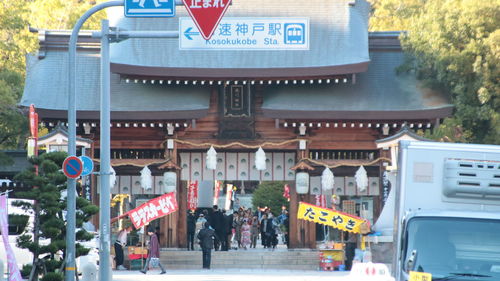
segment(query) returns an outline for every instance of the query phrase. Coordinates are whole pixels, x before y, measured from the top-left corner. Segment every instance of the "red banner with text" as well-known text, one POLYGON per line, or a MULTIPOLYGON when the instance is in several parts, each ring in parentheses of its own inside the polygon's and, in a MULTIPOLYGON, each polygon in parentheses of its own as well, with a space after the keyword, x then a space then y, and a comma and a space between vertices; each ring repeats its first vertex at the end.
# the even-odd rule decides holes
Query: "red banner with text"
POLYGON ((214 190, 213 205, 218 205, 219 197, 220 192, 222 183, 222 182, 217 180, 215 181, 214 190))
POLYGON ((190 181, 188 187, 188 209, 190 210, 194 210, 197 208, 198 204, 198 181, 190 181))
POLYGON ((151 221, 169 214, 178 210, 178 205, 176 200, 175 193, 168 193, 153 199, 132 210, 128 212, 130 219, 136 229, 138 229, 147 224, 151 221))

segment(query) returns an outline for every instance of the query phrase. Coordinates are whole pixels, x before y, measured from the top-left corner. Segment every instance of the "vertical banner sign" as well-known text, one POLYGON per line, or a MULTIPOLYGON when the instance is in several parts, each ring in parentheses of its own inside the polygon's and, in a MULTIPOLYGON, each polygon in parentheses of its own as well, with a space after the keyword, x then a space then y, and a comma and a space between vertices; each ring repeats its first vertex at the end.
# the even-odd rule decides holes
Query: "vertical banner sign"
POLYGON ((29 158, 38 155, 37 143, 38 133, 38 115, 35 111, 35 108, 33 104, 31 104, 29 110, 29 120, 30 136, 28 139, 28 144, 27 155, 29 158))
POLYGON ((290 188, 288 184, 285 184, 284 186, 284 190, 283 197, 287 199, 287 201, 290 201, 290 188))
POLYGON ((128 212, 127 213, 131 221, 137 230, 151 221, 169 214, 178 210, 178 205, 176 199, 175 193, 171 192, 173 193, 168 193, 156 198, 152 199, 138 207, 128 212))
POLYGON ((4 196, 0 196, 0 228, 5 249, 7 255, 8 269, 10 273, 8 280, 11 281, 22 281, 19 269, 18 270, 16 259, 8 239, 8 227, 7 204, 7 196, 3 195, 4 196))
POLYGON ((221 181, 216 180, 214 186, 214 192, 213 205, 218 205, 219 195, 220 193, 221 183, 222 185, 221 181))
POLYGON ((231 206, 232 199, 233 185, 231 184, 227 184, 226 189, 226 193, 225 208, 223 209, 227 210, 230 210, 231 206))
POLYGON ((196 209, 198 205, 198 181, 190 181, 188 187, 188 209, 196 209))
POLYGON ((315 205, 322 207, 322 208, 326 208, 326 196, 324 195, 315 195, 315 205))
POLYGON ((29 117, 30 129, 31 137, 36 138, 38 137, 38 115, 35 111, 35 108, 33 104, 30 105, 29 113, 29 117))
POLYGON ((384 171, 382 177, 383 194, 382 199, 384 206, 388 198, 391 186, 391 184, 388 178, 387 171, 384 171))
POLYGON ((183 0, 184 5, 197 27, 204 39, 206 40, 210 39, 217 27, 224 14, 230 5, 232 0, 183 0))

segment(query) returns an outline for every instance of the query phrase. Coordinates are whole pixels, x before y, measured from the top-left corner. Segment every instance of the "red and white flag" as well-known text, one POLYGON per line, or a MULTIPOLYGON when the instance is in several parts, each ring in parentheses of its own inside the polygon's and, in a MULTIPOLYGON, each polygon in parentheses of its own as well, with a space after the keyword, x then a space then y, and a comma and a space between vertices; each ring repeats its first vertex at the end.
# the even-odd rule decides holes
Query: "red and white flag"
POLYGON ((197 208, 198 204, 198 181, 190 181, 188 187, 188 209, 193 210, 197 208))
POLYGON ((227 184, 226 191, 225 209, 226 210, 230 210, 231 206, 232 199, 233 185, 231 184, 227 184))
POLYGON ((131 221, 137 230, 151 221, 169 214, 177 210, 178 209, 178 205, 176 201, 175 193, 168 193, 156 198, 155 198, 126 213, 129 215, 131 221))
POLYGON ((218 205, 219 197, 221 186, 222 185, 221 181, 216 180, 214 186, 214 190, 213 205, 218 205))
POLYGON ((288 184, 285 184, 284 187, 283 197, 285 197, 289 202, 290 200, 290 188, 288 184))
POLYGON ((326 196, 324 195, 315 195, 315 199, 316 201, 315 205, 323 208, 326 208, 326 196))

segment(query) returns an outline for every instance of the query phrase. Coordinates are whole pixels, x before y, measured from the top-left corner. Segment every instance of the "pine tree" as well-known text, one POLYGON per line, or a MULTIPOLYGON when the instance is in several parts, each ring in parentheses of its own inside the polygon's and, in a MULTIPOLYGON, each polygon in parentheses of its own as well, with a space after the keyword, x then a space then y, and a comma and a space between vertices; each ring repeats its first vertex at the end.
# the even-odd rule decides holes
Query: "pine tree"
MULTIPOLYGON (((30 159, 32 167, 16 175, 14 179, 34 188, 28 191, 16 193, 19 198, 33 200, 33 203, 18 201, 14 204, 32 212, 35 218, 34 222, 33 233, 26 232, 18 237, 17 242, 18 246, 29 250, 34 256, 33 264, 34 264, 30 280, 36 280, 39 274, 43 275, 48 272, 61 272, 64 266, 63 259, 56 261, 56 256, 60 251, 65 258, 66 238, 66 223, 65 219, 66 199, 61 197, 62 192, 66 189, 66 178, 61 171, 62 164, 67 155, 65 152, 52 152, 30 159), (41 245, 37 240, 42 240, 50 243, 41 245), (38 173, 34 167, 38 165, 38 173)), ((76 227, 80 229, 76 234, 76 242, 90 241, 94 236, 81 228, 83 223, 89 221, 92 215, 98 213, 98 207, 81 197, 77 197, 76 205, 76 227)), ((77 243, 76 248, 76 257, 86 255, 90 250, 77 243)))

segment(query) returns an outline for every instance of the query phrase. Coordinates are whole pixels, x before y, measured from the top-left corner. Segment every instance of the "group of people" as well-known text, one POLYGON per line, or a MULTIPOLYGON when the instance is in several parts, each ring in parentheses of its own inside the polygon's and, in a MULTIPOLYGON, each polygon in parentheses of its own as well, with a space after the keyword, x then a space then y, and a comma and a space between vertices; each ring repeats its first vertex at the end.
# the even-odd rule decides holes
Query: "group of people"
MULTIPOLYGON (((145 264, 143 268, 140 272, 146 274, 150 267, 160 267, 161 270, 160 274, 165 274, 166 270, 160 261, 160 246, 158 233, 160 229, 156 228, 156 229, 150 227, 147 229, 147 233, 150 237, 148 247, 148 253, 147 258, 145 264)), ((120 231, 117 236, 116 240, 114 244, 115 251, 115 255, 116 269, 121 270, 127 269, 123 266, 124 258, 124 247, 126 246, 128 234, 132 231, 132 226, 127 226, 120 231)))
POLYGON ((249 248, 256 248, 259 234, 264 248, 275 249, 278 243, 278 233, 283 231, 284 237, 284 242, 288 245, 288 233, 289 221, 287 209, 284 207, 279 217, 274 218, 269 208, 258 208, 254 214, 251 209, 238 208, 239 210, 229 214, 219 209, 215 204, 210 215, 208 210, 203 210, 197 217, 195 210, 188 211, 187 222, 187 245, 188 250, 202 250, 203 269, 209 269, 211 261, 211 253, 212 249, 224 251, 228 251, 231 247, 233 240, 237 245, 236 249, 241 248, 246 250, 249 248), (195 243, 195 237, 198 239, 199 243, 195 243))
MULTIPOLYGON (((256 248, 259 235, 263 247, 271 250, 276 248, 278 244, 278 233, 283 234, 284 242, 288 247, 288 232, 289 224, 288 211, 284 207, 278 217, 274 217, 270 209, 266 207, 261 208, 259 207, 254 213, 250 208, 246 209, 242 207, 230 214, 225 211, 221 211, 215 204, 210 213, 205 209, 196 216, 195 210, 189 210, 187 217, 187 234, 188 250, 201 250, 203 259, 203 268, 209 269, 211 261, 211 253, 212 249, 226 251, 232 248, 237 249, 241 248, 246 250, 249 248, 256 248), (234 243, 234 247, 230 246, 234 243)), ((150 237, 147 260, 141 272, 145 274, 150 267, 160 267, 162 275, 166 273, 165 269, 159 259, 160 255, 158 235, 153 228, 148 228, 147 232, 150 237)), ((120 231, 114 244, 116 255, 116 269, 125 269, 123 266, 123 250, 127 240, 127 235, 133 228, 127 227, 120 231)))
POLYGON ((227 251, 232 248, 236 249, 240 248, 243 249, 256 248, 260 236, 261 243, 264 248, 275 249, 278 244, 278 234, 282 234, 284 242, 288 246, 288 232, 289 224, 288 211, 284 207, 279 216, 274 217, 270 209, 266 207, 259 208, 253 213, 251 208, 246 209, 240 206, 239 210, 228 214, 227 211, 221 211, 217 205, 213 205, 210 215, 207 209, 199 213, 197 218, 195 210, 189 210, 187 218, 187 240, 188 250, 200 250, 199 243, 195 243, 195 238, 199 232, 207 222, 210 229, 214 230, 214 250, 227 251), (231 247, 233 242, 235 247, 231 247))

